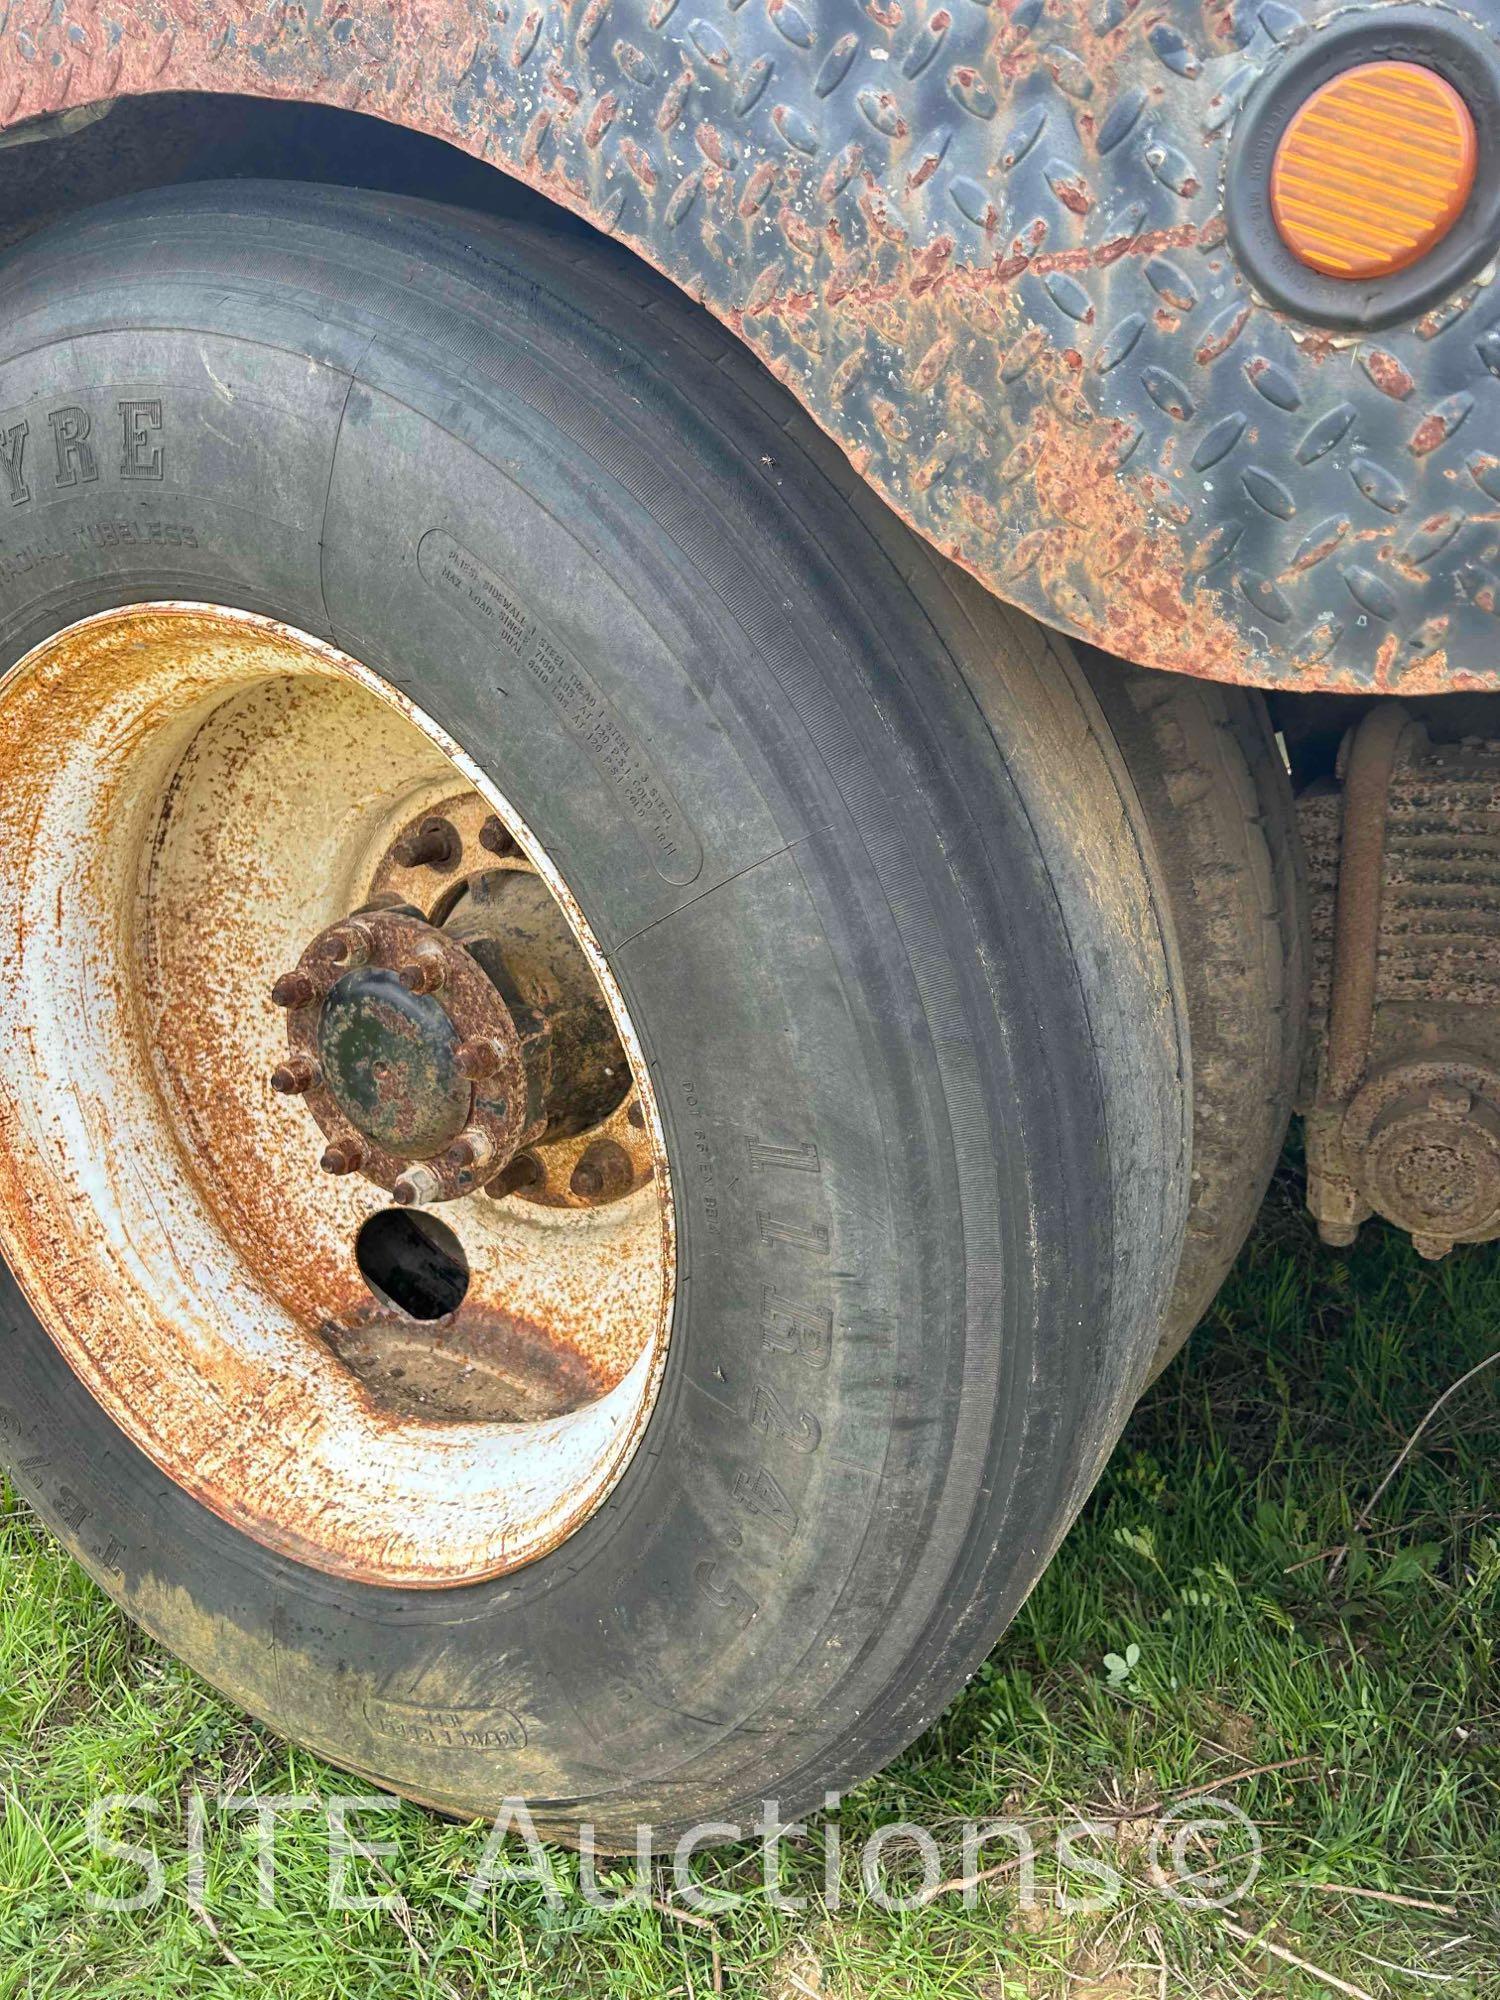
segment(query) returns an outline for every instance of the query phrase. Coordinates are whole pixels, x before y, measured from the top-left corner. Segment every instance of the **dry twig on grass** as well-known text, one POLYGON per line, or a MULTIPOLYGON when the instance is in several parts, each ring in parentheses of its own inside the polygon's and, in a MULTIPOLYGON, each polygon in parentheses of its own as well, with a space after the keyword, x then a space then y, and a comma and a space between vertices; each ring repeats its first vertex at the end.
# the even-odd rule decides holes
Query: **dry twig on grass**
POLYGON ((1263 1950, 1279 1960, 1305 1973, 1352 2000, 1375 2000, 1366 1989, 1360 1988, 1267 1938, 1248 1931, 1222 1915, 1219 1919, 1220 1926, 1232 1936, 1255 1949, 1263 1950))
POLYGON ((1322 1893, 1339 1894, 1376 1901, 1393 1906, 1427 1911, 1438 1915, 1451 1917, 1458 1914, 1452 1907, 1421 1898, 1359 1886, 1320 1881, 1308 1881, 1304 1886, 1322 1893))
POLYGON ((1435 1416, 1463 1387, 1500 1359, 1499 1348, 1468 1370, 1448 1387, 1431 1406, 1409 1438, 1377 1487, 1356 1518, 1345 1543, 1336 1551, 1328 1573, 1328 1583, 1332 1583, 1349 1552, 1350 1542, 1364 1527, 1372 1513, 1435 1416))

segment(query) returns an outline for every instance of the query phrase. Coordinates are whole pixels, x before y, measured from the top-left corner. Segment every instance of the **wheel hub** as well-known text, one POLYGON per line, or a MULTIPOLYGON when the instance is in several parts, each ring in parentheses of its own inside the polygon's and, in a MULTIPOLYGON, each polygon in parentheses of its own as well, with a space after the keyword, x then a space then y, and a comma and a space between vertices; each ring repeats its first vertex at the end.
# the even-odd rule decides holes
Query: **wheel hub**
POLYGON ((301 1096, 328 1141, 321 1163, 330 1174, 361 1173, 405 1204, 435 1204, 467 1195, 505 1168, 520 1146, 540 1136, 546 1120, 528 1116, 528 1103, 542 1098, 550 1073, 545 1023, 524 1038, 497 985, 464 944, 408 907, 365 909, 317 934, 292 971, 275 981, 271 998, 287 1010, 289 1057, 271 1079, 284 1094, 301 1096))
POLYGON ((1354 1162, 1358 1188, 1369 1208, 1410 1232, 1420 1255, 1440 1258, 1458 1242, 1491 1240, 1500 1228, 1500 1074, 1481 1060, 1457 1049, 1441 1050, 1382 1069, 1363 1086, 1344 1117, 1342 1136, 1347 1156, 1354 1162))

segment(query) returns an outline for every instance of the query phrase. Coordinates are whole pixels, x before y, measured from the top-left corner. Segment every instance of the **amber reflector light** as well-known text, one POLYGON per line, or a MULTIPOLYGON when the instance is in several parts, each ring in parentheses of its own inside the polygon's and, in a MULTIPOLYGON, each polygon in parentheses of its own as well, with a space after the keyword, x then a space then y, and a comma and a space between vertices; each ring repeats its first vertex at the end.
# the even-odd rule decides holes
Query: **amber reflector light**
POLYGON ((1294 114, 1278 146, 1271 178, 1272 209, 1283 240, 1303 264, 1341 279, 1367 279, 1397 272, 1416 262, 1445 237, 1464 209, 1476 176, 1477 142, 1473 117, 1460 95, 1435 72, 1413 63, 1386 61, 1354 67, 1321 86, 1294 114))

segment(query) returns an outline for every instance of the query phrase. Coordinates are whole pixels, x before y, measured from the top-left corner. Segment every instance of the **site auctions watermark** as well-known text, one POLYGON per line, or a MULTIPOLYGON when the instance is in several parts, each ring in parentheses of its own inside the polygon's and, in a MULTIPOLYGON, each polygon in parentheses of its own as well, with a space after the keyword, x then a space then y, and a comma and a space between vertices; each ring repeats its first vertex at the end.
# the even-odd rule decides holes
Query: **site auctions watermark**
MULTIPOLYGON (((1263 1849, 1256 1824, 1237 1805, 1212 1793, 1132 1816, 1054 1819, 1042 1827, 1013 1818, 974 1819, 943 1828, 942 1836, 911 1820, 884 1822, 855 1844, 846 1842, 832 1793, 815 1824, 782 1819, 776 1800, 765 1800, 753 1822, 702 1821, 664 1843, 648 1822, 636 1827, 634 1854, 600 1853, 592 1824, 581 1822, 565 1856, 541 1837, 523 1800, 506 1799, 460 1880, 464 1907, 475 1913, 511 1887, 537 1889, 555 1912, 576 1898, 603 1912, 636 1902, 659 1903, 667 1881, 680 1906, 697 1917, 728 1913, 751 1898, 788 1912, 807 1908, 811 1890, 785 1891, 786 1844, 822 1843, 821 1907, 834 1913, 861 1897, 885 1912, 909 1911, 949 1897, 967 1908, 1001 1892, 1024 1910, 1044 1904, 1082 1915, 1112 1908, 1131 1881, 1145 1879, 1156 1892, 1190 1908, 1226 1910, 1251 1890, 1259 1872, 1263 1849), (761 1881, 755 1890, 703 1884, 693 1872, 704 1850, 728 1844, 758 1843, 761 1881)), ((328 1909, 364 1911, 399 1908, 402 1893, 384 1864, 398 1857, 398 1845, 379 1836, 381 1818, 404 1809, 394 1795, 214 1794, 188 1793, 182 1842, 174 1855, 159 1838, 161 1805, 149 1795, 114 1793, 96 1798, 85 1815, 88 1840, 95 1857, 124 1866, 129 1886, 87 1892, 89 1908, 100 1913, 150 1910, 168 1893, 170 1865, 182 1863, 187 1900, 199 1911, 210 1908, 209 1833, 229 1815, 243 1819, 255 1848, 255 1898, 265 1909, 277 1906, 277 1846, 292 1821, 319 1816, 326 1839, 328 1909)))

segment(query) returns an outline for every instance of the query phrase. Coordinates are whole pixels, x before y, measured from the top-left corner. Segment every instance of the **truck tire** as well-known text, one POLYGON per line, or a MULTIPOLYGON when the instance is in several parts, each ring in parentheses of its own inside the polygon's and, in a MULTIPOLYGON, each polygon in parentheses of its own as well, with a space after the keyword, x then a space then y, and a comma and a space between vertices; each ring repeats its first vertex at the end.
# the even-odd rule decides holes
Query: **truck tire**
MULTIPOLYGON (((123 1609, 236 1702, 337 1763, 448 1812, 485 1815, 520 1795, 545 1833, 629 1849, 642 1822, 659 1848, 696 1820, 742 1821, 768 1796, 792 1814, 877 1768, 937 1716, 1016 1610, 1076 1514, 1139 1391, 1177 1269, 1187 1200, 1189 1092, 1181 976, 1150 834, 1111 733, 1069 649, 986 596, 893 519, 728 336, 611 249, 339 189, 243 184, 173 189, 90 212, 10 253, 0 308, 0 472, 12 499, 0 579, 0 892, 19 955, 0 1027, 1 1442, 20 1492, 123 1609), (418 809, 445 772, 492 815, 480 837, 544 880, 607 999, 661 1170, 640 1168, 618 1214, 660 1214, 665 1318, 619 1451, 583 1501, 564 1491, 536 1541, 525 1493, 430 1487, 431 1455, 557 1474, 543 1427, 603 1408, 571 1385, 595 1364, 550 1351, 545 1382, 526 1373, 544 1335, 508 1318, 517 1410, 468 1403, 494 1328, 424 1407, 412 1380, 465 1330, 441 1297, 452 1238, 590 1246, 605 1221, 527 1210, 528 1189, 396 1208, 360 1171, 319 1178, 312 1114, 264 1084, 282 1022, 267 989, 336 900, 328 879, 381 881, 338 844, 418 809), (363 1318, 327 1236, 334 1204, 420 1246, 427 1305, 367 1259, 363 1318), (405 1361, 364 1379, 361 1341, 396 1330, 405 1361), (308 1237, 333 1306, 295 1279, 308 1237), (495 1542, 491 1511, 516 1505, 517 1540, 495 1542), (336 1476, 308 1472, 349 1436, 336 1476)), ((357 906, 394 925, 448 921, 393 894, 357 906)), ((556 1310, 590 1338, 589 1300, 565 1271, 556 1310)))
POLYGON ((1283 1146, 1297 1089, 1308 1008, 1308 897, 1291 785, 1260 693, 1144 669, 1085 648, 1084 667, 1123 753, 1162 857, 1183 964, 1193 1052, 1193 1164, 1189 1214, 1181 1265, 1151 1370, 1153 1380, 1176 1356, 1213 1301, 1254 1222, 1283 1146))

